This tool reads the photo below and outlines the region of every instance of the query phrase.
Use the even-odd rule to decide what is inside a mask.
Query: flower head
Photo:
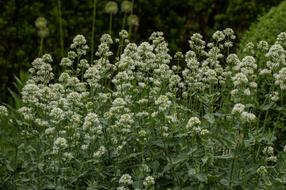
[[[116,2],[114,1],[110,1],[106,4],[105,8],[105,12],[108,14],[116,14],[118,11],[118,6]]]

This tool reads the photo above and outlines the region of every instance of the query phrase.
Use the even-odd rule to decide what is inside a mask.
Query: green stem
[[[237,145],[236,143],[234,153],[234,157],[231,164],[231,168],[229,178],[229,182],[228,189],[231,189],[232,180],[233,176],[234,166],[236,158],[237,152]]]
[[[42,37],[41,36],[40,43],[39,54],[39,58],[43,53],[43,42],[44,38]]]
[[[132,26],[129,26],[128,35],[129,41],[131,39],[132,31]]]
[[[131,15],[133,15],[134,2],[134,0],[132,0],[132,4]]]
[[[122,31],[125,27],[126,21],[127,13],[126,11],[124,14],[122,25]]]
[[[96,6],[97,0],[94,0],[93,5],[93,19],[92,30],[91,45],[91,64],[93,63],[94,51],[94,38],[95,28],[96,12]]]
[[[61,1],[59,0],[57,0],[58,10],[58,19],[59,23],[60,35],[60,40],[61,54],[62,58],[64,55],[64,46],[63,33],[62,18],[61,5]]]
[[[112,34],[112,14],[110,14],[109,23],[109,33],[111,37]]]
[[[268,118],[269,110],[267,110],[265,116],[262,128],[262,133],[263,135],[265,131],[267,118]],[[261,148],[261,144],[259,144],[256,154],[256,160],[258,158]],[[259,121],[258,122],[259,124]]]

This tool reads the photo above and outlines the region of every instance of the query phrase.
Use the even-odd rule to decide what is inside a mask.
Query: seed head
[[[109,1],[106,5],[105,8],[105,12],[108,14],[113,14],[113,15],[117,13],[118,11],[118,7],[117,3],[113,1]]]

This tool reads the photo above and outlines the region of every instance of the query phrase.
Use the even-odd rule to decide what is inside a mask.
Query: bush
[[[240,43],[239,53],[242,55],[249,53],[246,48],[246,53],[243,52],[245,48],[247,43],[252,42],[255,47],[258,43],[263,40],[271,44],[275,42],[276,40],[276,36],[282,31],[286,31],[286,24],[285,20],[286,16],[286,2],[282,2],[279,6],[276,7],[271,9],[267,14],[259,18],[258,22],[252,24],[250,28],[243,36]]]
[[[191,0],[176,1],[170,0],[157,0],[151,1],[139,0],[135,2],[134,13],[138,15],[140,19],[139,29],[133,37],[136,41],[141,41],[146,38],[155,30],[163,31],[166,35],[172,52],[179,50],[185,50],[188,46],[186,42],[190,34],[197,32],[203,33],[203,35],[208,36],[222,26],[227,26],[232,27],[240,33],[244,31],[257,16],[272,6],[276,4],[282,0],[262,1],[255,1],[243,0],[235,1],[213,0],[201,0],[203,1]],[[60,61],[61,54],[60,41],[60,36],[57,0],[51,1],[8,0],[4,1],[0,1],[0,11],[2,16],[0,19],[0,29],[1,33],[0,38],[0,65],[1,75],[0,79],[2,88],[0,98],[0,100],[7,100],[7,87],[12,87],[14,74],[18,74],[20,70],[26,71],[28,68],[33,57],[38,57],[40,40],[37,35],[37,30],[34,25],[35,20],[40,16],[46,18],[49,31],[49,35],[45,38],[43,52],[50,52],[53,56],[56,63]],[[62,23],[63,27],[64,48],[69,47],[66,42],[70,41],[75,34],[80,33],[85,34],[89,42],[91,37],[93,5],[93,0],[80,1],[78,0],[61,0]],[[98,1],[97,10],[96,33],[100,34],[108,31],[108,16],[104,12],[104,7],[107,1]],[[121,28],[123,13],[119,12],[114,18],[113,33],[118,33]],[[99,35],[96,35],[95,45],[98,43]]]
[[[270,189],[281,189],[285,188],[286,150],[285,144],[276,144],[278,128],[283,128],[286,116],[285,99],[286,82],[285,51],[282,46],[286,46],[286,33],[281,33],[278,41],[265,51],[273,64],[259,69],[253,56],[247,56],[241,60],[234,54],[230,54],[235,37],[231,29],[214,32],[212,41],[207,44],[199,33],[193,34],[189,42],[190,50],[184,54],[179,52],[172,58],[162,33],[156,32],[151,35],[149,42],[143,42],[138,45],[127,41],[128,34],[125,30],[120,33],[120,39],[114,43],[110,35],[106,34],[101,37],[95,59],[92,63],[86,55],[88,47],[84,36],[78,34],[73,40],[71,50],[61,60],[61,72],[53,72],[51,65],[53,61],[48,53],[34,60],[30,70],[31,76],[22,90],[21,107],[14,112],[8,114],[6,107],[0,106],[0,119],[16,132],[10,138],[16,142],[14,151],[3,151],[1,156],[0,185],[1,189],[119,189],[262,189],[266,187]],[[181,63],[186,64],[185,68],[179,67]]]

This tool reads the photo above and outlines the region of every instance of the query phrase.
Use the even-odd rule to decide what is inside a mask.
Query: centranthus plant
[[[143,42],[139,45],[129,42],[128,33],[124,30],[119,33],[120,39],[114,40],[107,33],[101,37],[95,59],[92,63],[85,59],[88,49],[85,37],[79,34],[75,37],[68,53],[61,61],[62,70],[57,74],[52,71],[52,57],[47,54],[34,60],[30,71],[31,75],[22,90],[22,107],[9,115],[6,107],[0,107],[1,119],[17,131],[12,138],[17,138],[16,151],[7,153],[11,157],[1,160],[2,169],[0,186],[9,189],[114,189],[122,190],[138,189],[285,189],[286,179],[286,149],[281,135],[284,131],[286,115],[285,101],[286,79],[286,64],[285,59],[286,33],[281,33],[273,46],[263,41],[250,50],[250,55],[240,59],[236,54],[230,53],[235,37],[231,28],[213,33],[213,42],[205,42],[200,34],[192,35],[189,42],[191,49],[184,54],[178,51],[173,58],[168,52],[168,46],[161,32],[156,32],[151,35],[148,42]],[[112,52],[117,42],[119,43],[117,53]],[[262,55],[268,62],[257,62]]]

